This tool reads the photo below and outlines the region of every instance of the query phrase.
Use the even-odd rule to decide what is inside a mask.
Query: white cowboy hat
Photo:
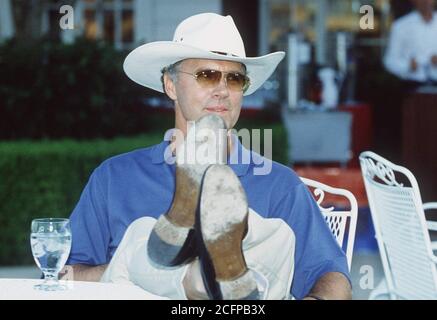
[[[190,17],[181,22],[175,30],[173,41],[158,41],[145,44],[133,50],[126,58],[124,64],[124,70],[130,79],[139,84],[163,93],[161,81],[161,72],[162,68],[182,60],[192,58],[222,60],[239,62],[245,64],[251,85],[243,95],[248,95],[254,92],[268,79],[284,56],[284,52],[276,52],[259,57],[246,57],[243,41],[231,16],[224,16],[212,13],[202,13]]]

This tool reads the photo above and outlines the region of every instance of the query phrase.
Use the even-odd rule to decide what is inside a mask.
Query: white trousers
[[[288,299],[294,270],[295,235],[291,228],[281,219],[274,218],[270,219],[263,218],[253,210],[249,208],[248,231],[243,241],[243,252],[248,267],[254,272],[261,295],[264,299]],[[136,285],[153,294],[173,299],[187,299],[182,282],[187,270],[188,265],[170,268],[166,267],[159,267],[149,260],[147,253],[147,240],[157,220],[148,216],[136,220],[128,227],[123,238],[100,281]]]

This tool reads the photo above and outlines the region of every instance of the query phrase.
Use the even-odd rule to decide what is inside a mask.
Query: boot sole
[[[217,132],[221,129],[227,128],[223,119],[216,115],[208,115],[199,119],[196,123],[195,129],[188,132],[186,140],[179,151],[176,160],[176,183],[175,194],[169,211],[158,219],[149,239],[148,246],[148,254],[152,261],[158,264],[166,266],[174,266],[187,263],[197,256],[197,251],[195,247],[195,234],[194,230],[195,214],[197,208],[202,178],[209,164],[187,163],[187,159],[186,155],[192,147],[196,153],[198,149],[213,143],[206,134],[211,132],[201,130],[208,128],[213,132]],[[215,147],[217,152],[223,147],[219,145]]]
[[[202,242],[200,256],[205,286],[211,299],[243,299],[249,297],[255,297],[256,283],[247,267],[242,248],[242,242],[247,227],[248,209],[246,196],[238,178],[229,166],[223,165],[212,165],[205,174],[202,184],[202,190],[200,204],[200,208],[198,212],[197,233],[200,229]]]

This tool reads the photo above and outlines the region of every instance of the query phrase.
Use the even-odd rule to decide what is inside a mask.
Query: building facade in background
[[[176,26],[185,18],[196,13],[209,12],[232,15],[245,41],[247,56],[263,55],[276,50],[283,50],[287,52],[287,57],[280,65],[275,76],[264,84],[262,90],[246,100],[246,104],[256,107],[264,106],[265,99],[285,101],[290,94],[290,76],[299,76],[298,83],[311,82],[312,66],[329,66],[349,75],[347,99],[354,99],[355,79],[360,57],[353,53],[360,52],[369,61],[379,61],[384,53],[387,36],[393,16],[394,4],[404,0],[343,0],[339,1],[321,0],[258,0],[244,1],[222,0],[32,0],[0,0],[0,40],[15,37],[27,39],[31,37],[36,38],[43,36],[66,43],[72,43],[79,37],[85,37],[91,40],[103,40],[114,45],[118,50],[129,50],[143,43],[160,40],[171,40]],[[290,50],[290,33],[296,34],[304,50],[298,50],[299,62],[304,70],[299,75],[291,70],[290,63],[296,50]],[[67,4],[74,9],[74,30],[61,30],[59,23],[61,18],[60,7]],[[374,17],[374,26],[369,29],[360,29],[361,7],[370,5],[373,9]],[[278,92],[279,83],[284,83],[282,92]],[[343,33],[344,37],[339,38],[338,33]],[[343,41],[343,45],[338,45],[339,39]]]
[[[216,0],[201,1],[193,0],[178,1],[172,0],[49,0],[26,0],[26,2],[5,0],[0,0],[0,39],[12,38],[17,32],[14,24],[20,24],[22,20],[37,20],[32,27],[34,37],[48,35],[54,39],[58,38],[67,43],[73,42],[76,37],[84,36],[89,39],[102,39],[113,44],[118,49],[130,49],[141,43],[165,39],[171,40],[174,30],[178,23],[188,16],[206,11],[218,13],[222,13],[222,0]],[[70,5],[74,10],[74,30],[62,30],[59,25],[61,16],[60,7],[65,4]],[[28,19],[23,19],[23,14],[29,14]]]
[[[381,35],[384,39],[393,14],[390,8],[396,8],[397,1],[383,0],[345,0],[339,1],[317,0],[255,0],[249,1],[211,0],[204,1],[194,0],[15,0],[1,0],[0,5],[0,39],[10,38],[17,34],[24,33],[24,24],[33,24],[26,29],[32,29],[32,35],[36,37],[49,34],[54,38],[58,37],[67,43],[79,36],[85,36],[90,39],[102,39],[114,43],[116,48],[129,49],[137,44],[162,39],[171,39],[174,28],[182,20],[191,15],[202,12],[211,12],[233,15],[244,38],[252,38],[256,32],[256,50],[252,55],[269,53],[271,47],[277,46],[283,36],[291,31],[302,32],[308,40],[320,46],[329,39],[325,39],[326,33],[341,31],[360,33],[364,31],[369,35]],[[360,8],[364,5],[371,5],[375,12],[375,28],[371,30],[359,30]],[[60,7],[66,4],[74,7],[74,30],[61,30],[59,23],[61,15],[59,11]],[[373,44],[380,44],[377,40],[373,40]],[[325,49],[321,48],[322,54]]]

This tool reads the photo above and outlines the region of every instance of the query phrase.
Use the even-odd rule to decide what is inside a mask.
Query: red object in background
[[[348,190],[356,197],[359,207],[368,207],[368,202],[364,184],[362,177],[358,159],[360,152],[372,149],[373,135],[372,112],[370,104],[361,103],[357,104],[345,104],[338,107],[338,111],[346,111],[352,113],[352,127],[351,138],[353,157],[348,163],[347,168],[342,168],[329,164],[310,166],[296,166],[293,168],[299,176],[309,178],[331,186]],[[345,206],[349,203],[344,197],[330,196],[325,199],[324,203],[330,203],[336,206]]]
[[[311,179],[325,184],[334,187],[345,189],[351,192],[356,197],[359,207],[368,207],[368,202],[366,192],[360,169],[358,168],[348,168],[326,167],[313,167],[295,166],[294,169],[299,176]],[[330,203],[336,206],[345,206],[349,203],[345,197],[327,195],[324,203]]]
[[[348,167],[356,168],[359,167],[359,163],[358,158],[360,153],[364,151],[370,150],[372,147],[373,135],[372,112],[370,104],[360,103],[355,104],[349,104],[339,105],[338,110],[341,111],[346,111],[352,113],[352,144],[351,148],[353,153],[353,157],[348,163]]]

